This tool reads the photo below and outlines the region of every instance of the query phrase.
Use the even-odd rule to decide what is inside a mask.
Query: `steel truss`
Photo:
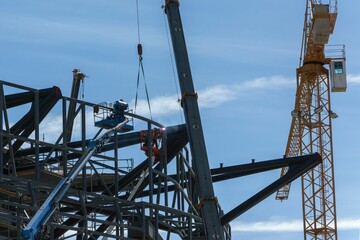
[[[336,228],[337,230],[336,221],[335,194],[334,183],[334,165],[332,139],[332,121],[333,113],[330,104],[329,77],[328,70],[319,65],[305,65],[297,70],[297,74],[300,82],[306,86],[299,89],[307,89],[306,106],[304,103],[300,111],[307,116],[302,119],[304,129],[302,130],[300,154],[309,154],[315,152],[319,152],[323,159],[322,164],[308,172],[302,176],[304,229],[305,239],[337,239]]]
[[[105,237],[124,239],[125,235],[131,238],[155,236],[159,229],[168,229],[168,235],[175,234],[184,237],[198,227],[200,221],[196,209],[189,198],[192,188],[182,188],[185,181],[183,171],[189,171],[189,163],[185,164],[185,157],[180,158],[177,162],[179,176],[174,179],[167,176],[167,165],[187,143],[187,136],[183,125],[165,128],[157,123],[129,112],[129,118],[136,118],[146,122],[148,129],[143,131],[127,133],[118,133],[91,158],[73,183],[71,188],[60,201],[55,212],[37,237],[52,238],[68,238],[73,232],[77,239]],[[0,105],[1,109],[1,124],[6,128],[1,132],[0,143],[2,151],[0,155],[1,177],[1,212],[10,214],[0,215],[0,235],[13,239],[21,239],[21,229],[26,225],[60,180],[69,173],[83,154],[91,140],[86,135],[89,119],[86,114],[98,105],[72,98],[62,97],[60,89],[55,87],[50,89],[38,90],[2,81],[0,85],[1,91]],[[118,149],[134,145],[140,145],[146,143],[151,146],[156,142],[162,154],[153,156],[150,147],[148,153],[152,157],[145,160],[134,168],[129,162],[118,158]],[[41,141],[42,130],[40,126],[52,109],[54,111],[59,110],[62,121],[62,130],[60,136],[53,142]],[[148,194],[147,203],[137,196],[144,191],[152,191],[154,185],[165,190],[162,194]],[[72,129],[67,125],[73,125],[75,118],[80,119],[80,136],[71,136]],[[14,111],[23,113],[29,110],[19,121],[8,117]],[[166,190],[168,181],[177,187],[170,192]],[[140,231],[146,222],[149,232]],[[153,176],[157,176],[157,181],[153,183]],[[76,141],[67,141],[72,138],[77,138]],[[6,90],[12,93],[6,95]]]
[[[198,173],[194,170],[190,152],[186,147],[188,137],[185,125],[165,127],[149,119],[127,112],[127,117],[144,121],[147,129],[141,131],[119,132],[110,138],[88,161],[56,206],[54,211],[44,223],[35,235],[37,239],[171,239],[176,236],[182,239],[208,239],[204,226],[204,217],[201,213],[204,199],[199,196],[197,181]],[[89,111],[99,107],[95,104],[63,96],[57,87],[39,90],[0,81],[0,107],[1,111],[0,123],[5,127],[0,133],[0,159],[2,171],[0,177],[0,236],[10,239],[22,239],[21,232],[39,210],[40,206],[48,199],[55,186],[75,167],[91,141],[87,134],[92,117],[87,117]],[[320,156],[314,155],[289,158],[211,169],[210,174],[213,183],[280,168],[287,166],[289,170],[283,177],[275,181],[227,213],[223,212],[217,203],[223,239],[231,239],[230,222],[282,187],[321,162]],[[60,136],[52,141],[39,140],[43,130],[42,123],[56,111],[62,121]],[[137,165],[132,165],[130,160],[120,160],[118,150],[133,145],[141,147],[148,157]],[[77,127],[80,135],[71,130],[72,134],[65,134],[69,131],[68,124],[76,125],[75,122],[80,122]],[[20,112],[25,115],[17,119],[11,114]]]

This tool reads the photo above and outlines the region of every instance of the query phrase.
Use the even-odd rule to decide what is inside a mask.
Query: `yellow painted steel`
[[[285,153],[287,157],[309,154],[317,152],[322,156],[323,162],[315,168],[302,176],[302,192],[303,212],[304,240],[337,240],[337,229],[334,176],[334,161],[333,157],[331,108],[329,78],[329,73],[327,67],[331,60],[325,58],[324,44],[315,42],[313,32],[314,22],[327,17],[330,24],[330,34],[332,33],[335,25],[337,13],[337,1],[329,1],[329,13],[314,14],[314,6],[318,4],[313,0],[307,0],[307,4],[303,38],[303,43],[300,64],[301,65],[297,70],[297,85],[295,105],[292,114],[292,121]],[[277,192],[276,199],[283,200],[288,199],[290,189],[290,185],[286,185]],[[281,172],[281,177],[287,172],[288,168],[283,168]]]

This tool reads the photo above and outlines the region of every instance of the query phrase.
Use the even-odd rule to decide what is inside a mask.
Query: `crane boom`
[[[166,0],[165,10],[167,15],[170,31],[179,81],[180,88],[182,93],[182,105],[184,112],[191,152],[193,160],[193,167],[196,174],[196,181],[198,188],[198,196],[199,206],[203,222],[205,239],[216,239],[220,240],[224,239],[224,231],[220,219],[220,215],[219,206],[213,188],[210,169],[203,132],[197,98],[193,83],[188,55],[183,30],[180,14],[178,0]]]
[[[285,152],[286,156],[289,157],[319,152],[323,159],[323,163],[309,171],[302,176],[303,223],[304,225],[304,239],[337,239],[337,229],[335,197],[332,133],[332,120],[335,116],[331,109],[330,92],[329,70],[323,66],[329,65],[332,59],[325,56],[325,44],[327,44],[330,36],[333,32],[337,15],[337,0],[327,0],[326,2],[318,0],[307,0],[304,25],[302,46],[300,60],[300,66],[297,70],[297,84],[296,97],[294,109],[291,113],[292,119],[288,140]],[[284,200],[288,199],[290,188],[290,183],[279,190],[276,195],[276,199],[280,200]],[[288,171],[288,168],[283,168],[281,172],[281,177]]]

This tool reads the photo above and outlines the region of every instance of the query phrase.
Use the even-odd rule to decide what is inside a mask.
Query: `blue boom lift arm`
[[[85,150],[83,154],[68,174],[58,184],[46,200],[42,205],[26,227],[22,230],[22,236],[27,240],[34,240],[36,236],[40,233],[42,228],[53,214],[58,204],[67,191],[71,186],[74,180],[78,174],[88,161],[98,150],[100,148],[109,141],[112,133],[115,133],[123,128],[129,120],[126,118],[122,122],[107,131],[103,134],[97,138],[91,141]]]

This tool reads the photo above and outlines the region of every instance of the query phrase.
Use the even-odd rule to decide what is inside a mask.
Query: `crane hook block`
[[[143,50],[142,49],[142,45],[140,43],[137,45],[137,49],[139,57],[142,57]]]

